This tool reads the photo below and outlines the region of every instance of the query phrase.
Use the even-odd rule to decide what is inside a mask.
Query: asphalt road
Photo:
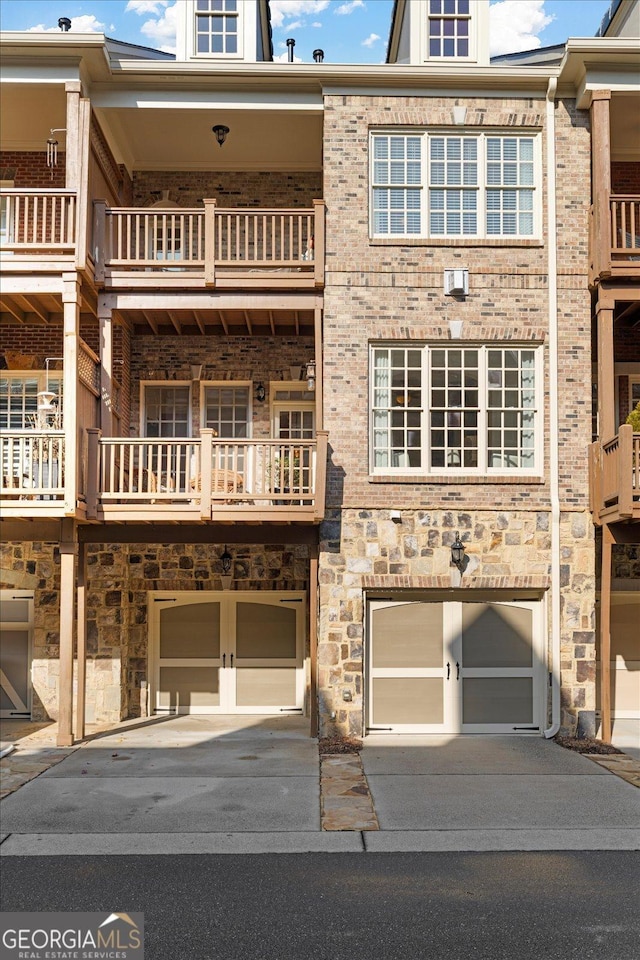
[[[640,956],[640,854],[628,852],[561,852],[547,853],[229,855],[81,857],[7,857],[2,860],[1,910],[144,912],[146,960],[350,960],[591,960],[638,960]]]

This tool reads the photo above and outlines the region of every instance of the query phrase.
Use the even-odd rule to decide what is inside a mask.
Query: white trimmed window
[[[371,232],[373,237],[399,236],[433,238],[531,238],[540,236],[539,186],[540,178],[539,137],[530,135],[505,135],[490,133],[456,135],[423,131],[419,133],[374,132],[371,136]]]
[[[21,430],[35,428],[38,412],[38,393],[48,390],[55,394],[54,404],[57,411],[62,412],[62,372],[49,372],[48,377],[46,371],[20,372],[3,371],[0,377],[0,430]]]
[[[405,473],[424,475],[444,473],[478,474],[513,473],[539,474],[541,470],[542,417],[540,392],[542,355],[540,348],[493,345],[449,347],[393,344],[371,347],[371,470],[372,474]]]
[[[249,438],[251,430],[250,385],[230,384],[226,382],[222,384],[208,384],[204,386],[203,419],[203,426],[214,430],[214,436],[221,438]]]
[[[196,38],[196,54],[204,56],[237,56],[239,52],[239,21],[238,0],[196,0],[195,20]]]
[[[191,434],[191,394],[189,385],[178,385],[143,384],[143,436],[150,438],[188,438]]]
[[[453,58],[457,59],[470,57],[470,29],[471,21],[469,0],[429,0],[428,11],[428,59]]]

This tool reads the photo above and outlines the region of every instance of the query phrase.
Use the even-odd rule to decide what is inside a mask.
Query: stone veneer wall
[[[427,510],[401,510],[401,521],[391,519],[389,510],[348,509],[332,511],[321,527],[320,566],[319,690],[325,731],[361,736],[363,728],[363,659],[365,642],[363,622],[366,589],[447,589],[458,582],[451,574],[450,545],[459,530],[469,562],[460,584],[470,598],[473,590],[530,588],[543,597],[550,585],[550,516],[548,512]],[[595,666],[594,557],[593,528],[587,514],[565,513],[561,519],[561,592],[562,722],[565,729],[575,731],[579,716],[585,725],[593,721],[595,706]],[[343,690],[351,692],[352,702],[343,702]],[[329,720],[331,712],[337,713],[334,725]]]
[[[551,491],[549,485],[548,233],[546,172],[537,185],[542,202],[542,237],[538,240],[369,239],[369,140],[371,127],[451,128],[453,104],[467,106],[466,128],[540,133],[543,164],[546,144],[544,99],[326,96],[325,196],[327,204],[327,274],[324,321],[325,421],[330,440],[327,519],[321,531],[319,665],[322,721],[326,728],[357,735],[362,732],[363,591],[372,576],[399,577],[398,586],[427,588],[450,584],[449,544],[456,529],[464,535],[474,567],[465,573],[465,584],[487,588],[528,583],[544,592],[551,579]],[[543,344],[545,452],[541,477],[370,476],[368,462],[369,426],[369,346],[373,342],[451,343],[448,321],[454,319],[464,322],[459,345],[494,342]],[[559,489],[561,513],[562,721],[564,730],[593,727],[595,703],[594,609],[595,605],[593,529],[588,511],[587,449],[591,439],[591,315],[587,277],[590,180],[589,117],[570,99],[556,103],[557,231],[559,353]],[[443,296],[443,270],[452,267],[469,268],[470,296],[462,301]],[[389,520],[390,508],[402,510],[402,524]],[[352,703],[342,701],[342,688],[351,690]],[[335,725],[327,720],[336,711]]]
[[[89,722],[114,722],[128,717],[145,716],[147,708],[148,658],[147,598],[151,590],[213,591],[222,589],[220,559],[224,544],[108,544],[91,545],[87,551],[88,590],[87,595],[87,718]],[[4,543],[1,547],[0,588],[34,590],[33,685],[33,718],[39,720],[58,717],[60,567],[58,546],[50,543]],[[307,546],[278,544],[257,545],[235,544],[230,548],[233,558],[234,591],[309,590],[309,555]]]

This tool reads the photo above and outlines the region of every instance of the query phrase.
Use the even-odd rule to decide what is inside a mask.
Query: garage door
[[[12,592],[1,592],[0,597],[0,717],[5,718],[29,717],[31,709],[30,652],[33,623],[33,596]]]
[[[543,638],[541,603],[537,601],[515,601],[449,602],[395,598],[370,601],[367,670],[367,726],[370,731],[397,733],[539,733],[543,724],[546,665],[542,662]]]
[[[304,594],[274,593],[264,597],[257,594],[246,594],[241,597],[226,593],[156,595],[151,600],[153,701],[155,713],[268,713],[301,712],[304,698],[303,648],[304,644]]]

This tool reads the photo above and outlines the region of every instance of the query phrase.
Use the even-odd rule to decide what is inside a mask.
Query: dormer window
[[[470,0],[429,0],[428,15],[428,53],[429,59],[442,58],[468,58],[470,54]]]
[[[239,52],[239,25],[238,0],[196,0],[196,51],[198,55],[208,56],[223,55],[237,56]]]

